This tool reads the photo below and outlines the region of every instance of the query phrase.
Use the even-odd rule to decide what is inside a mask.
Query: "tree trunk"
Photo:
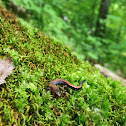
[[[122,26],[122,22],[121,22],[118,28],[118,31],[116,37],[116,42],[119,43],[120,41],[121,32]]]
[[[97,5],[97,1],[95,0],[93,2],[93,4],[91,8],[92,10],[91,19],[90,23],[91,21],[90,26],[90,33],[91,35],[95,32],[93,30],[95,22],[95,10]]]
[[[99,14],[96,25],[95,35],[103,38],[105,33],[105,27],[106,29],[105,25],[105,22],[104,22],[108,13],[109,6],[110,0],[101,0],[100,11],[99,9]]]

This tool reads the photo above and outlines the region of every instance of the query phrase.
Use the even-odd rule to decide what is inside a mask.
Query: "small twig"
[[[16,34],[15,32],[5,27],[0,24],[0,26],[14,34]],[[25,37],[19,34],[17,34],[19,36],[25,38]]]
[[[121,107],[126,105],[126,104],[122,104],[124,105],[115,105]]]

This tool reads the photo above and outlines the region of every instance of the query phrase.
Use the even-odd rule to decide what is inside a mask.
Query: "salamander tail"
[[[80,85],[83,85],[83,82],[87,80],[82,80],[80,83]]]

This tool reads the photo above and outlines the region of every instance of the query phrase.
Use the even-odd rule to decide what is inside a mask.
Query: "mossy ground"
[[[114,81],[109,78],[105,78],[87,62],[83,62],[79,60],[75,56],[71,54],[71,50],[67,48],[60,42],[43,34],[37,30],[28,25],[23,23],[17,19],[7,10],[0,7],[0,60],[11,55],[16,68],[10,76],[6,78],[6,83],[1,85],[0,86],[0,125],[13,125],[14,123],[18,125],[37,125],[41,126],[46,125],[82,125],[91,126],[95,125],[99,126],[118,125],[126,125],[126,88],[122,86],[120,82]],[[65,79],[71,82],[72,84],[77,85],[81,80],[86,79],[86,81],[83,86],[81,90],[75,91],[71,89],[67,89],[63,90],[63,96],[59,98],[55,98],[51,99],[51,93],[46,91],[48,84],[51,80],[58,79],[60,78]]]

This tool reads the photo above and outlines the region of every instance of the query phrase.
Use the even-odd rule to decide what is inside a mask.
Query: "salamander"
[[[72,89],[77,89],[77,90],[82,88],[83,82],[86,80],[83,80],[81,81],[79,86],[72,85],[71,83],[63,79],[56,79],[52,81],[49,83],[49,89],[55,94],[59,97],[61,96],[61,92],[60,89],[55,85],[65,85],[63,86],[68,87]]]

